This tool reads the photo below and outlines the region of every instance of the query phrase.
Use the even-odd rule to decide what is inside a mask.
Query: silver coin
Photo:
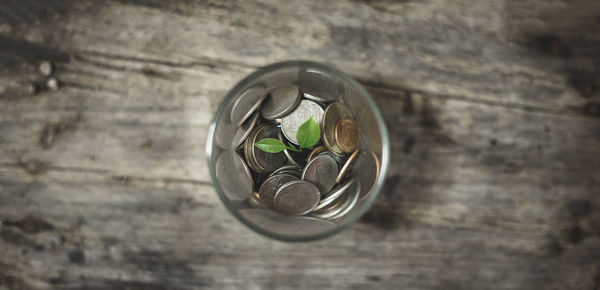
[[[320,106],[324,108],[326,107],[326,103],[325,103],[319,98],[311,95],[307,93],[302,93],[302,96],[307,99],[315,102],[320,105]]]
[[[300,171],[300,168],[295,166],[296,165],[286,165],[277,169],[270,174],[270,176],[272,176],[276,174],[281,173],[285,171]]]
[[[258,109],[266,98],[268,94],[267,90],[262,86],[256,86],[248,89],[241,93],[237,100],[233,104],[230,114],[230,119],[231,123],[240,126],[244,123],[244,121],[250,117],[252,113]]]
[[[379,177],[380,163],[378,158],[374,152],[362,152],[359,156],[356,166],[359,170],[356,171],[356,174],[360,181],[361,185],[361,189],[360,198],[363,199],[370,194],[376,183]]]
[[[254,112],[250,118],[244,122],[241,126],[237,127],[234,134],[233,135],[231,143],[231,148],[236,148],[240,147],[249,135],[257,123],[259,119],[259,114],[258,112]]]
[[[269,97],[265,101],[261,108],[261,114],[265,119],[270,120],[278,119],[287,115],[293,111],[301,100],[300,92],[297,86],[290,84],[285,85],[281,86],[274,89],[269,92]]]
[[[262,75],[257,78],[257,82],[264,83],[267,88],[273,88],[281,86],[287,84],[294,84],[297,80],[300,69],[296,67],[292,68],[279,69],[275,71],[268,72]]]
[[[320,218],[326,219],[339,213],[342,211],[342,208],[347,201],[347,199],[344,195],[344,198],[341,198],[334,201],[336,202],[331,203],[326,207],[323,208],[318,211],[312,212],[311,215]]]
[[[277,174],[266,179],[262,184],[258,192],[258,198],[261,204],[270,209],[274,209],[274,198],[277,191],[281,186],[291,181],[298,180],[298,178],[294,176],[287,174]]]
[[[286,174],[291,175],[299,179],[301,178],[301,172],[299,169],[295,168],[296,169],[291,169],[277,170],[267,176],[267,178],[278,174]]]
[[[318,99],[311,95],[306,93],[302,93],[302,97],[309,100],[313,101],[319,105],[323,108],[326,108],[328,104],[318,100]]]
[[[253,151],[254,141],[258,130],[262,127],[267,126],[267,124],[259,124],[255,126],[255,127],[251,132],[249,136],[246,139],[244,143],[243,148],[244,157],[249,167],[253,169],[256,171],[258,166],[254,160],[253,155]]]
[[[253,192],[254,182],[250,171],[242,157],[232,150],[226,150],[218,158],[215,165],[215,172],[217,181],[227,197],[232,200],[244,200]]]
[[[298,179],[302,178],[301,177],[301,172],[297,170],[286,170],[282,171],[278,174],[286,174],[294,176]]]
[[[277,211],[289,215],[301,215],[310,212],[318,203],[320,199],[320,191],[316,186],[309,182],[301,180],[295,180],[287,183],[281,186],[277,191],[275,195],[274,204]]]
[[[302,100],[296,109],[290,114],[284,117],[281,122],[281,129],[286,138],[291,142],[298,145],[298,142],[296,138],[296,134],[298,130],[298,128],[312,116],[316,122],[320,126],[324,111],[317,103],[307,100]]]
[[[291,164],[295,166],[302,167],[296,161],[289,150],[286,149],[283,151],[286,157]]]
[[[231,137],[236,130],[236,126],[223,119],[219,120],[216,126],[214,136],[216,142],[221,148],[226,149],[231,148],[232,141]]]
[[[330,205],[343,195],[354,182],[356,182],[356,179],[352,178],[354,179],[350,179],[344,183],[336,186],[327,194],[326,195],[322,195],[322,197],[319,203],[313,210],[314,211],[318,211]]]
[[[334,158],[329,154],[323,154],[325,155],[320,155],[312,159],[306,166],[303,171],[302,175],[302,179],[310,182],[314,184],[318,187],[321,192],[326,193],[330,191],[335,184],[335,179],[338,174],[338,165]]]
[[[341,210],[336,214],[328,218],[331,219],[339,219],[345,216],[346,215],[354,208],[358,201],[360,196],[360,182],[357,181],[348,191],[352,193],[348,198],[349,202],[341,207]]]
[[[344,195],[344,198],[337,203],[330,209],[323,210],[315,213],[312,215],[317,217],[331,220],[341,218],[353,209],[357,202],[359,198],[359,194],[360,182],[354,182],[352,187],[348,190],[348,194]]]
[[[265,138],[275,138],[276,140],[279,130],[279,129],[271,125],[267,125],[263,126],[259,126],[255,127],[256,133],[252,138],[247,140],[251,142],[250,153],[250,157],[253,161],[248,164],[259,173],[264,174],[271,172],[279,168],[287,159],[283,152],[276,153],[272,153],[266,152],[254,146],[255,143]]]
[[[342,179],[352,168],[358,159],[358,155],[360,151],[359,149],[356,149],[348,158],[342,167],[337,177],[336,178],[336,183],[340,183]]]
[[[331,155],[335,160],[338,164],[344,164],[345,162],[345,158],[341,157],[337,155],[333,154],[334,153],[330,151],[326,151],[318,154],[317,156],[320,155]]]
[[[312,160],[312,158],[317,156],[322,153],[328,150],[325,145],[321,145],[316,147],[311,151],[306,159],[307,162],[311,160]]]
[[[232,105],[235,100],[229,100],[224,106],[222,113],[216,121],[214,133],[213,137],[215,141],[218,146],[224,149],[230,149],[232,141],[231,137],[234,133],[236,129],[236,126],[230,122],[230,116],[225,112],[230,112]]]
[[[340,89],[338,84],[334,80],[327,76],[321,73],[317,72],[308,71],[304,71],[299,74],[297,83],[306,98],[313,99],[313,100],[326,103],[335,101],[339,95]]]
[[[303,216],[286,216],[264,209],[243,209],[239,211],[240,215],[250,222],[266,231],[289,236],[303,236],[319,234],[332,229],[336,227],[336,223],[326,220],[313,217]]]

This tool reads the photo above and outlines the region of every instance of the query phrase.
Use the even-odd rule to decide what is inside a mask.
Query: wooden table
[[[0,9],[0,289],[433,289],[599,289],[600,265],[600,1],[437,0],[419,1],[171,1],[145,0],[95,1],[3,0]],[[328,63],[356,77],[371,91],[384,114],[393,139],[391,174],[375,206],[362,220],[344,232],[326,240],[300,244],[283,243],[262,237],[237,222],[223,207],[211,185],[204,152],[207,127],[222,96],[235,83],[261,65],[292,59],[305,59]],[[45,78],[36,71],[39,61],[52,60],[61,88],[48,91]],[[32,83],[40,87],[39,93],[28,93]]]

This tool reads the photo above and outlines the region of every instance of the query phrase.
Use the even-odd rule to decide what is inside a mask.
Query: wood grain
[[[600,281],[600,109],[600,4],[588,1],[299,1],[155,1],[151,0],[93,1],[5,1],[0,1],[0,249],[0,289],[427,289],[596,289]],[[373,94],[384,115],[392,137],[392,168],[384,189],[374,207],[355,226],[327,240],[303,244],[288,244],[262,238],[237,222],[222,206],[210,184],[204,151],[207,126],[222,96],[240,79],[260,66],[289,59],[307,59],[331,64],[356,77]],[[50,92],[35,67],[40,60],[53,60],[62,88]],[[25,88],[32,82],[39,84],[42,91],[31,96]]]

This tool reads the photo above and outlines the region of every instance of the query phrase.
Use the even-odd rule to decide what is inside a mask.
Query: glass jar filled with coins
[[[389,137],[380,112],[368,93],[351,77],[326,65],[309,62],[284,62],[261,68],[238,83],[227,95],[219,107],[209,131],[207,153],[213,184],[227,208],[241,221],[257,232],[276,239],[292,241],[304,241],[324,238],[340,231],[355,221],[368,210],[382,186],[389,160]]]

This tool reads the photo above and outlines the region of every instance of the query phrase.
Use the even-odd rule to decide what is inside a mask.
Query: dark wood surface
[[[144,0],[100,1],[0,0],[0,289],[467,289],[599,289],[600,267],[600,1],[491,0],[427,1],[172,1]],[[392,166],[385,187],[374,207],[356,224],[339,235],[317,242],[292,245],[263,238],[241,225],[224,209],[210,183],[204,151],[207,126],[220,99],[238,80],[262,65],[290,59],[306,59],[328,63],[356,77],[371,91],[384,114],[392,137]],[[36,66],[41,60],[53,61],[61,89],[49,91]],[[32,95],[26,90],[32,82],[40,85],[40,92]]]

